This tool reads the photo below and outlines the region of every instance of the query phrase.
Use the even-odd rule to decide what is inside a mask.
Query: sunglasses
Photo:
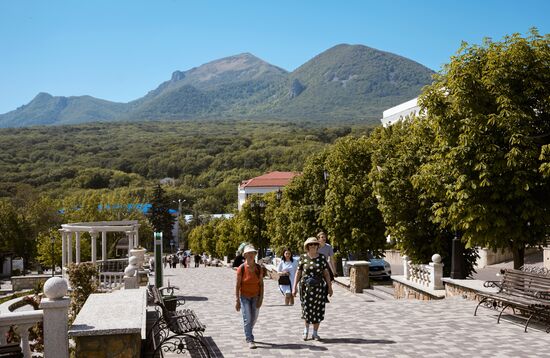
[[[315,243],[314,244],[310,244],[306,245],[306,247],[315,246],[319,246],[319,244]]]

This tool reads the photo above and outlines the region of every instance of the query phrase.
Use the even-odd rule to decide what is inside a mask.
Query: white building
[[[387,127],[399,121],[407,116],[412,115],[416,115],[420,112],[420,108],[418,105],[418,97],[413,99],[395,106],[383,111],[383,117],[381,120],[383,127]]]
[[[275,171],[253,178],[241,182],[238,187],[238,210],[240,211],[243,205],[250,195],[259,194],[263,194],[271,192],[275,192],[284,188],[295,176],[300,174],[296,172],[281,172]]]

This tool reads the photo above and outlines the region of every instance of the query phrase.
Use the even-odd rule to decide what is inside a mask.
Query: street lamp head
[[[282,192],[280,188],[279,188],[276,193],[276,197],[277,201],[280,201],[282,198]]]
[[[50,243],[53,244],[55,243],[55,238],[52,234],[52,236],[50,236]]]

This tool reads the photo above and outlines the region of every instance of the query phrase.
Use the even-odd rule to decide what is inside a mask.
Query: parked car
[[[371,253],[367,253],[367,260],[370,263],[369,268],[369,278],[376,279],[390,279],[391,275],[391,266],[388,262],[383,259],[374,257]]]

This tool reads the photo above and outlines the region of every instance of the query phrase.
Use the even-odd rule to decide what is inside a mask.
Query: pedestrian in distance
[[[233,268],[237,268],[242,265],[243,261],[244,263],[244,258],[242,252],[242,251],[237,250],[236,252],[236,256],[234,260],[233,261],[232,266]]]
[[[319,245],[319,241],[314,237],[310,237],[305,241],[304,246],[305,254],[301,254],[293,286],[293,296],[296,296],[299,287],[302,310],[302,318],[304,321],[304,329],[302,337],[306,341],[308,338],[310,324],[313,325],[312,339],[317,340],[321,339],[318,333],[320,323],[324,320],[325,308],[325,287],[328,286],[328,295],[332,297],[332,284],[328,270],[328,265],[324,255],[318,253]]]
[[[236,300],[235,307],[237,312],[241,310],[243,321],[244,331],[247,344],[250,349],[255,349],[256,347],[254,340],[253,329],[258,317],[260,308],[262,304],[264,291],[263,280],[263,268],[255,262],[257,252],[253,246],[249,245],[243,249],[243,255],[246,261],[237,269],[236,290],[235,288]]]
[[[319,242],[319,253],[324,255],[327,261],[328,265],[329,273],[332,281],[334,281],[334,277],[337,277],[336,267],[334,255],[334,250],[331,245],[327,243],[327,236],[325,232],[321,231],[317,234],[317,238]]]
[[[288,248],[284,248],[281,260],[277,268],[279,276],[278,282],[280,291],[285,297],[285,305],[294,305],[294,297],[292,294],[293,281],[294,281],[298,263],[293,257],[292,251]]]
[[[206,252],[203,252],[202,257],[202,261],[205,268],[207,265],[207,257]]]
[[[200,265],[201,257],[197,252],[194,256],[195,268],[198,268]]]
[[[331,281],[334,281],[334,278],[337,277],[333,246],[327,243],[327,236],[325,232],[319,231],[317,235],[317,238],[319,242],[319,253],[325,256],[327,261],[330,278]],[[328,290],[327,292],[328,287],[325,287],[325,292],[326,302],[329,303],[328,296]]]

